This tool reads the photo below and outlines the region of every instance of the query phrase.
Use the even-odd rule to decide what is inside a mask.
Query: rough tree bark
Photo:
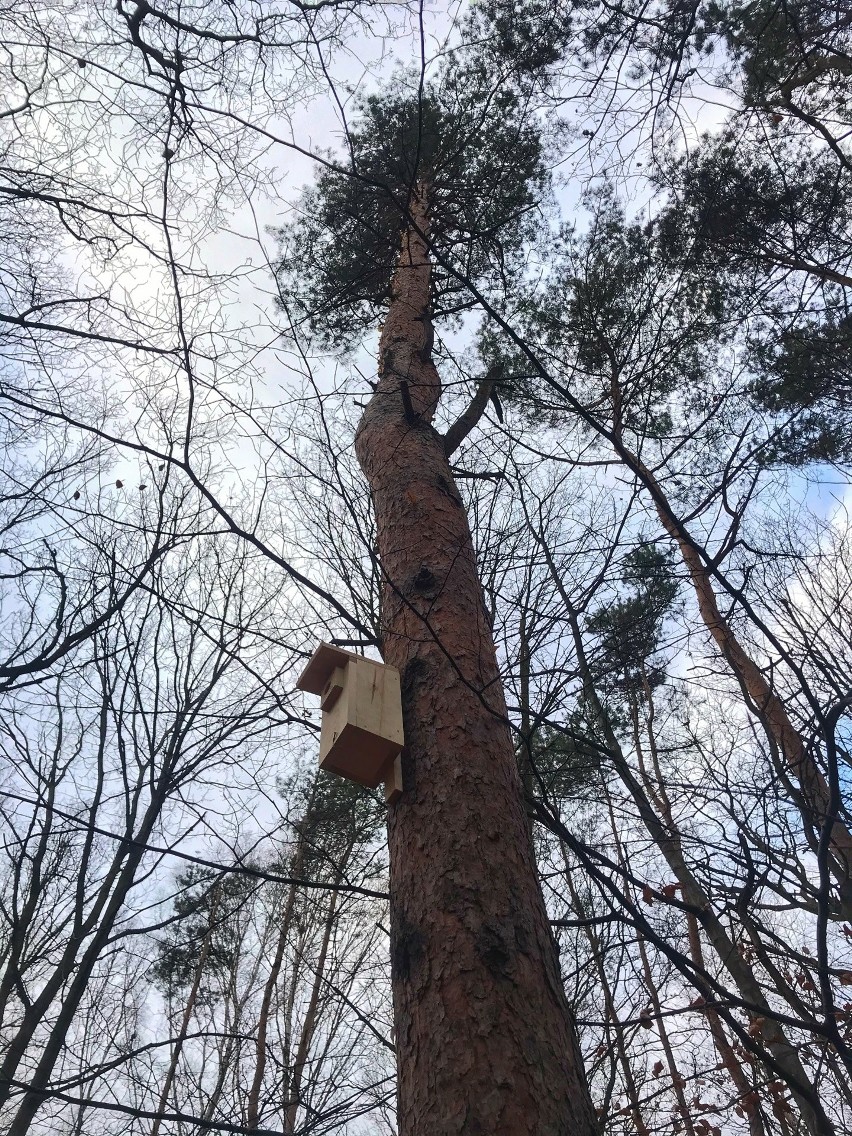
[[[403,763],[404,794],[389,812],[392,971],[398,1064],[399,1136],[494,1136],[586,1136],[597,1131],[526,827],[519,776],[508,729],[492,634],[480,585],[467,518],[449,467],[444,441],[432,424],[442,389],[431,355],[430,276],[426,190],[421,184],[413,195],[380,342],[379,383],[362,416],[355,450],[372,492],[384,585],[382,615],[384,656],[401,671],[406,747]]]

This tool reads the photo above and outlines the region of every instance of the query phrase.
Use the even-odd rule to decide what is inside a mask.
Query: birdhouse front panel
[[[323,713],[320,742],[320,767],[373,788],[392,774],[394,760],[404,746],[399,672],[395,668],[322,644],[315,653],[298,684],[301,688],[319,694]]]

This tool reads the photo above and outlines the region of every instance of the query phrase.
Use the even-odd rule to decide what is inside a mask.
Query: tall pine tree
[[[372,494],[382,575],[382,653],[401,672],[405,741],[403,796],[389,811],[392,970],[399,1082],[399,1132],[405,1136],[491,1133],[586,1136],[597,1130],[528,835],[518,769],[512,744],[489,618],[484,602],[467,516],[451,472],[450,453],[484,409],[488,386],[483,384],[461,421],[444,436],[433,425],[443,389],[433,358],[433,320],[473,304],[460,276],[495,298],[522,269],[524,247],[546,178],[538,132],[525,119],[520,96],[510,88],[489,92],[468,76],[446,76],[438,86],[381,94],[363,103],[359,122],[349,131],[350,169],[324,171],[307,197],[301,220],[284,233],[279,276],[288,311],[328,344],[348,343],[382,314],[377,384],[356,431],[356,452]]]

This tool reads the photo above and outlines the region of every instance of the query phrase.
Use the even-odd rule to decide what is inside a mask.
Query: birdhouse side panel
[[[402,718],[399,674],[395,667],[373,664],[365,661],[357,667],[357,693],[353,700],[354,715],[351,720],[360,728],[373,735],[397,746],[397,750],[403,746]]]
[[[382,708],[382,735],[402,748],[404,745],[404,737],[401,698],[401,687],[399,671],[395,667],[385,666],[384,693]]]

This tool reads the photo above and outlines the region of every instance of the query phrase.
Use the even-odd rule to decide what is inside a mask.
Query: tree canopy
[[[282,248],[276,271],[290,318],[331,347],[343,348],[376,323],[388,300],[392,268],[398,255],[400,233],[407,222],[411,193],[419,190],[428,202],[434,315],[449,318],[476,304],[468,289],[471,280],[499,304],[518,278],[540,223],[540,210],[548,179],[541,136],[535,118],[525,111],[521,94],[508,83],[493,90],[467,86],[464,74],[449,73],[419,88],[411,75],[401,73],[382,92],[363,99],[346,131],[347,163],[320,167],[315,185],[305,192],[297,208],[298,218],[279,232]]]

